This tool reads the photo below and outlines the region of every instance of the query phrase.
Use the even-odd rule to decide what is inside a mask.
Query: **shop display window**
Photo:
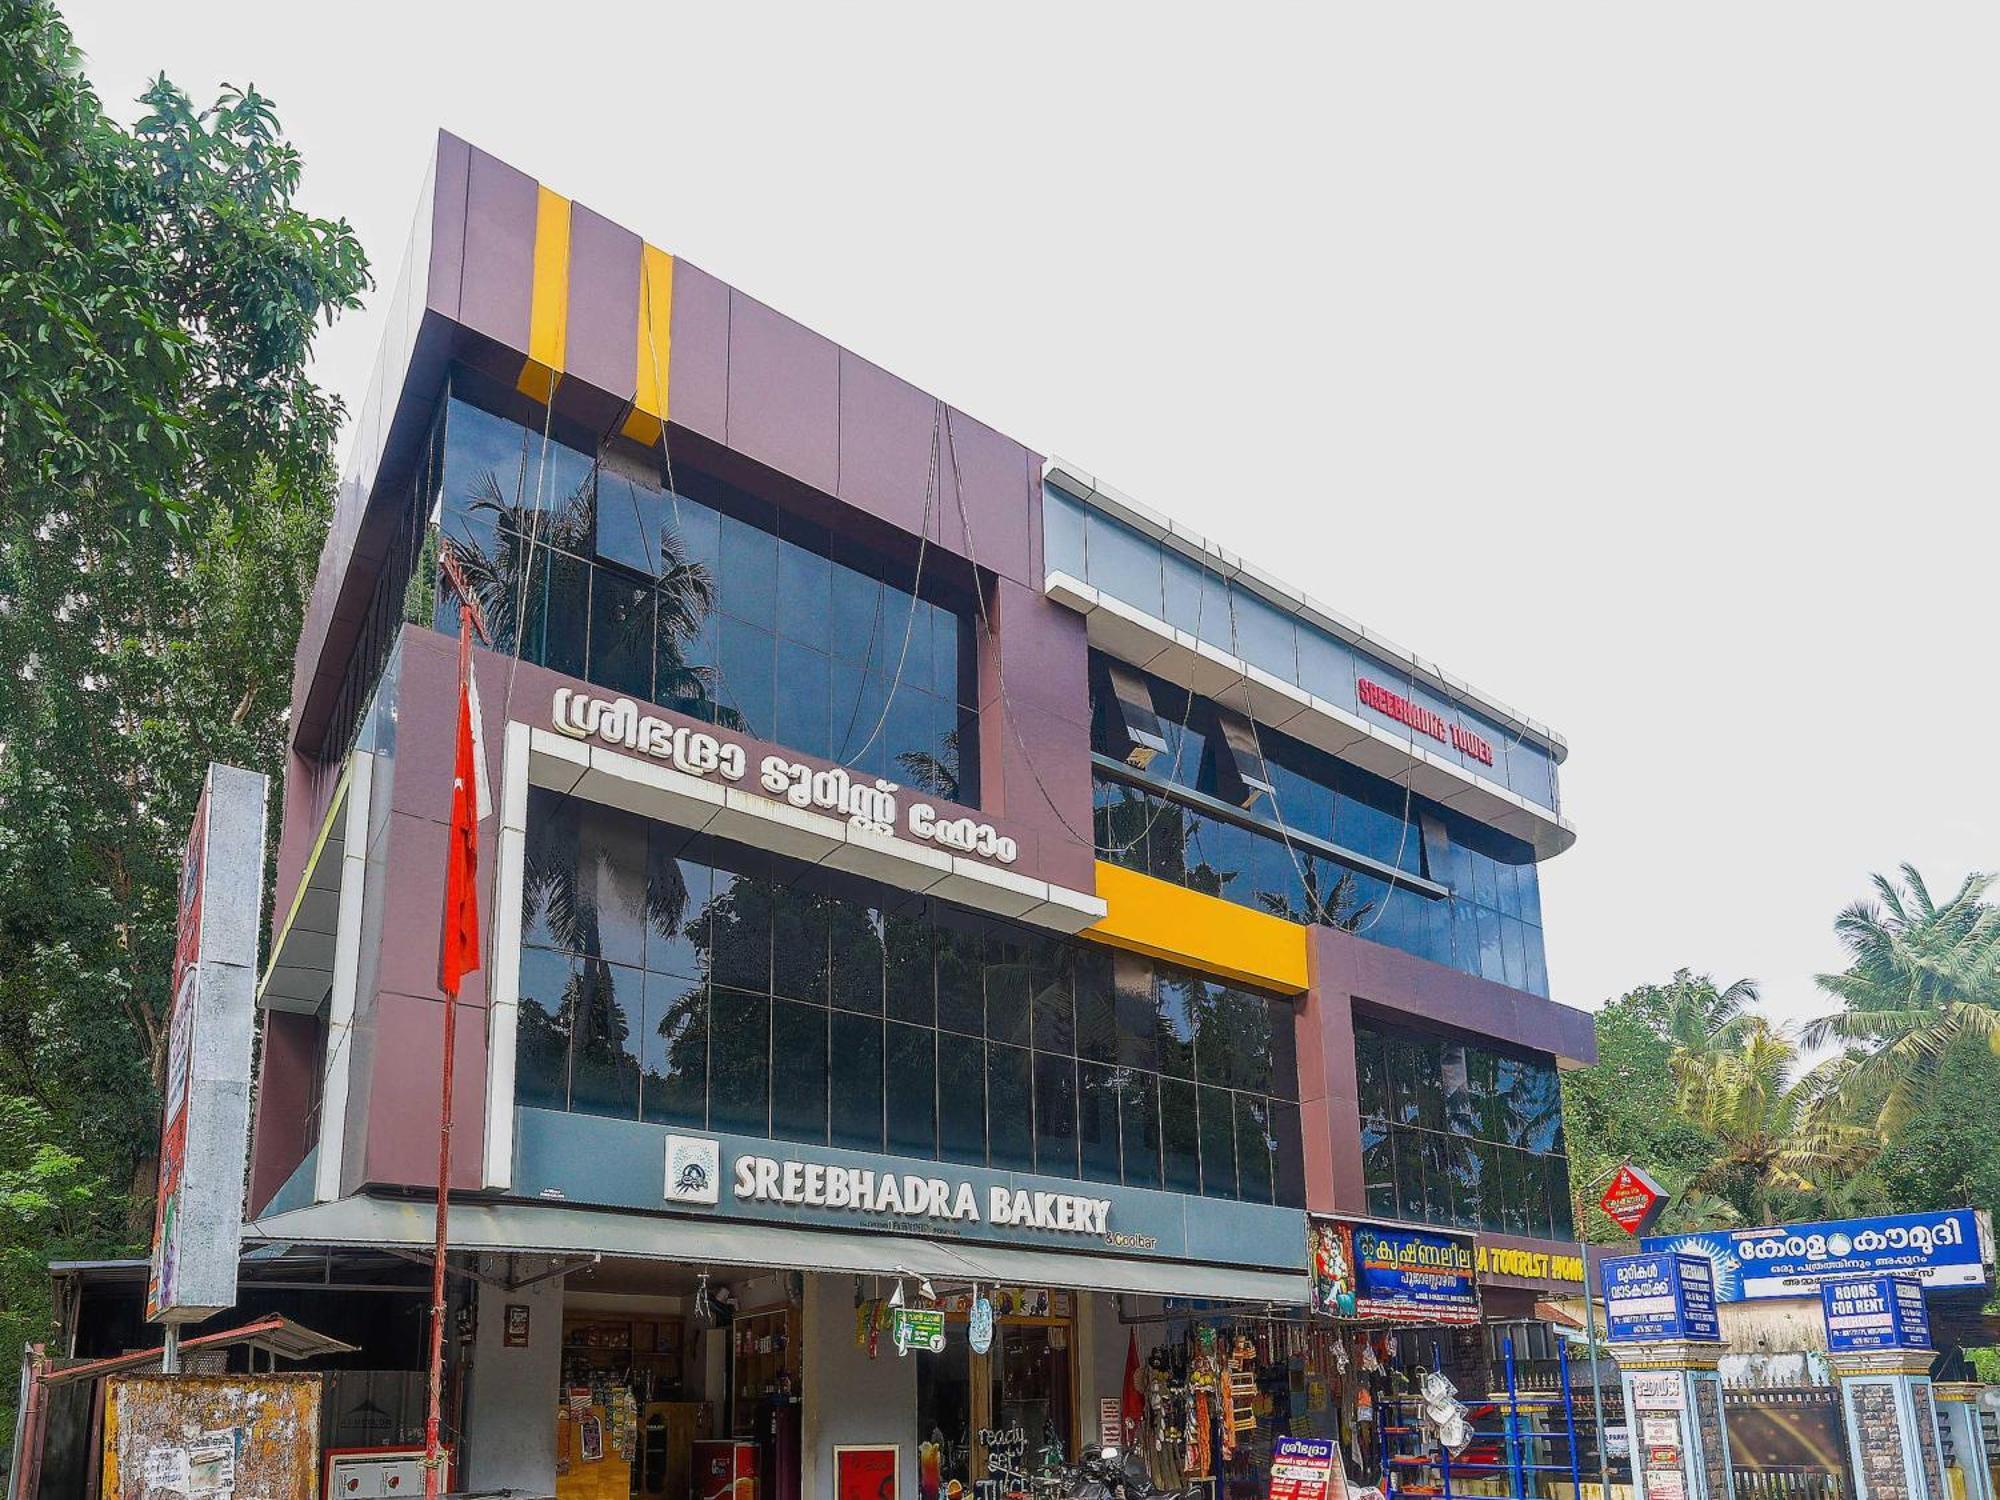
[[[519,1104],[1089,1180],[1303,1206],[1293,1001],[706,838],[611,808],[531,788],[524,867],[516,1097]]]

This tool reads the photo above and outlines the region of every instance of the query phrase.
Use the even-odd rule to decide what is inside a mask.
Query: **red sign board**
[[[1628,1163],[1619,1168],[1600,1200],[1600,1208],[1629,1235],[1643,1235],[1652,1227],[1667,1206],[1668,1194],[1646,1173]]]
[[[1367,678],[1359,678],[1358,683],[1359,701],[1369,708],[1442,742],[1448,741],[1458,751],[1490,767],[1494,762],[1494,752],[1490,742],[1458,723],[1448,723],[1440,714]]]

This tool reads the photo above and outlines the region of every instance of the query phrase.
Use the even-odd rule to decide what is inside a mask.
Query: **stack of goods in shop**
[[[1137,1381],[1144,1410],[1136,1445],[1154,1487],[1171,1492],[1184,1489],[1223,1500],[1264,1500],[1273,1442],[1281,1436],[1333,1439],[1352,1495],[1380,1481],[1384,1435],[1377,1422],[1396,1407],[1401,1352],[1396,1334],[1292,1321],[1253,1319],[1168,1325],[1174,1331],[1144,1359]]]

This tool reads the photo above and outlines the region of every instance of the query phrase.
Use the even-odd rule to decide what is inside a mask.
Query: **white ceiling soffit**
[[[348,801],[352,783],[352,758],[339,782],[259,986],[257,998],[258,1007],[311,1014],[318,1011],[332,984],[345,846]]]
[[[1028,877],[907,838],[864,831],[839,818],[686,773],[661,764],[536,727],[531,731],[529,777],[532,784],[762,849],[808,864],[822,864],[911,892],[932,895],[961,906],[1067,933],[1076,933],[1102,919],[1108,909],[1097,895]]]
[[[453,1250],[516,1254],[594,1254],[714,1266],[867,1275],[909,1274],[942,1280],[1037,1285],[1088,1291],[1306,1305],[1305,1274],[924,1239],[869,1231],[826,1230],[706,1218],[615,1213],[539,1203],[455,1203],[451,1208],[450,1245]],[[245,1243],[275,1242],[360,1248],[429,1248],[435,1235],[435,1208],[424,1201],[353,1197],[267,1217],[245,1225]]]
[[[1540,860],[1564,852],[1576,841],[1576,831],[1566,819],[1425,749],[1414,737],[1392,733],[1094,588],[1060,570],[1046,577],[1047,597],[1084,615],[1091,645],[1160,678],[1244,712],[1258,724],[1315,747],[1531,844]]]

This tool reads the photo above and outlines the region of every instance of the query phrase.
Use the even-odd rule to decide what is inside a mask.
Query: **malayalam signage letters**
[[[1927,1289],[1988,1286],[1992,1255],[1990,1218],[1985,1210],[1963,1209],[1795,1225],[1786,1225],[1645,1239],[1642,1249],[1702,1255],[1714,1266],[1718,1302],[1813,1296],[1821,1283],[1875,1275],[1913,1276]]]
[[[1331,1439],[1288,1437],[1277,1438],[1271,1457],[1269,1500],[1328,1500],[1331,1493],[1334,1444]]]
[[[1474,1244],[1470,1237],[1366,1222],[1312,1218],[1308,1220],[1308,1261],[1313,1309],[1337,1318],[1414,1323],[1477,1323],[1480,1317]]]
[[[1599,1201],[1601,1210],[1629,1235],[1638,1236],[1645,1234],[1657,1221],[1666,1208],[1669,1196],[1659,1184],[1641,1169],[1627,1162],[1619,1168]]]
[[[1615,1342],[1663,1340],[1719,1341],[1720,1337],[1712,1271],[1706,1261],[1697,1256],[1655,1252],[1606,1259],[1601,1268],[1609,1338]]]
[[[851,827],[888,838],[904,834],[949,852],[1011,865],[1018,859],[1018,843],[989,824],[966,816],[952,817],[924,799],[899,808],[899,785],[883,779],[860,777],[843,768],[820,769],[777,754],[766,754],[753,766],[744,745],[728,736],[661,717],[630,698],[605,699],[564,687],[555,690],[551,711],[552,726],[563,735],[582,740],[596,739],[663,763],[686,775],[749,785],[796,808],[823,812],[844,820]]]

